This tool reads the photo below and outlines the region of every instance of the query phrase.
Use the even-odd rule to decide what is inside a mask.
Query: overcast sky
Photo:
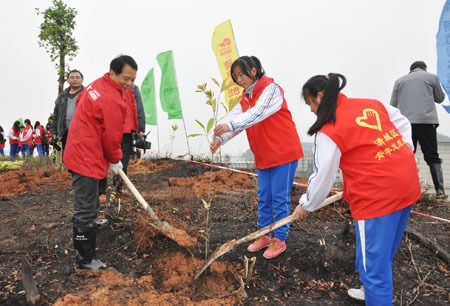
[[[156,56],[160,51],[173,50],[183,110],[188,134],[200,132],[195,119],[206,121],[210,114],[202,96],[195,92],[196,85],[220,76],[211,47],[211,37],[215,26],[228,19],[232,21],[239,54],[258,56],[267,74],[283,87],[291,111],[302,141],[312,141],[305,133],[316,118],[300,98],[300,88],[311,75],[338,72],[344,74],[349,81],[344,93],[352,97],[371,97],[388,103],[395,80],[409,71],[410,64],[416,60],[425,60],[431,72],[436,73],[436,48],[435,37],[444,0],[298,0],[294,1],[242,0],[217,1],[213,0],[181,0],[137,1],[102,0],[88,1],[65,0],[68,5],[77,9],[75,36],[80,49],[77,57],[71,62],[70,67],[82,70],[86,85],[107,72],[111,59],[120,54],[130,54],[140,65],[136,82],[140,86],[148,70],[154,66],[157,88],[160,76]],[[32,122],[39,120],[44,124],[53,109],[57,91],[56,71],[46,52],[38,46],[38,36],[41,17],[36,15],[35,8],[45,9],[51,4],[51,0],[17,1],[4,1],[0,15],[0,34],[3,71],[0,75],[0,125],[8,130],[16,118],[30,118]],[[166,113],[159,112],[161,151],[169,151],[170,124],[177,123],[180,127],[174,141],[174,152],[187,152],[182,121],[168,122]],[[223,152],[236,154],[247,150],[248,146],[244,133],[223,147]],[[438,105],[440,124],[438,132],[450,135],[449,115]],[[195,154],[207,151],[206,141],[202,139],[191,140],[191,151]],[[151,133],[151,140],[156,148],[156,127],[146,126]]]

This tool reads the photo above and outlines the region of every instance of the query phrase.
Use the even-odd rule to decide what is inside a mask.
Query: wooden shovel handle
[[[151,216],[154,220],[159,220],[159,219],[153,210],[135,187],[134,185],[129,179],[122,169],[119,169],[119,174],[122,179],[131,191],[135,197],[143,207]]]
[[[293,215],[291,215],[261,229],[251,233],[244,237],[237,240],[233,240],[229,241],[217,248],[214,252],[196,274],[193,279],[197,279],[205,271],[208,266],[218,258],[231,250],[236,246],[243,243],[254,240],[284,225],[296,221],[293,219]],[[327,198],[319,205],[317,209],[322,208],[342,198],[342,191],[336,194]]]

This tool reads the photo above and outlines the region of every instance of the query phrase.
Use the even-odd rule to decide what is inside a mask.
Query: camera
[[[61,147],[59,146],[57,142],[59,140],[55,137],[51,137],[51,139],[49,143],[51,146],[52,144],[53,149],[55,149],[57,151],[61,151]]]
[[[148,133],[146,135],[142,135],[138,133],[134,132],[133,131],[132,138],[132,145],[134,148],[143,149],[145,154],[145,150],[147,150],[151,149],[151,142],[150,142],[146,140]]]

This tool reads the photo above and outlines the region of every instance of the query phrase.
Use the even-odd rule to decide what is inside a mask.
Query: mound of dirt
[[[224,263],[216,263],[211,266],[211,272],[199,280],[194,282],[192,277],[195,273],[195,268],[201,265],[203,261],[188,257],[180,253],[175,253],[166,257],[160,258],[153,264],[151,268],[157,278],[147,275],[135,279],[124,275],[112,268],[101,272],[97,275],[93,273],[86,287],[80,295],[68,294],[56,301],[55,306],[98,305],[225,305],[234,305],[238,300],[238,293],[232,284],[237,282],[232,274],[236,271],[234,266]]]
[[[225,170],[221,170],[214,172],[206,172],[199,176],[186,178],[169,178],[168,183],[170,187],[180,187],[189,188],[194,195],[200,197],[206,197],[210,186],[212,194],[229,192],[230,190],[254,188],[256,183],[253,178],[245,174],[237,173]]]
[[[23,195],[32,191],[62,190],[68,188],[71,184],[71,175],[66,171],[59,171],[52,168],[50,168],[43,170],[25,170],[11,171],[0,174],[0,180],[3,184],[0,184],[0,200],[8,200]]]
[[[155,172],[156,171],[160,171],[174,167],[174,163],[169,161],[170,160],[163,160],[160,162],[156,163],[153,161],[141,159],[137,159],[139,160],[134,160],[129,162],[128,169],[128,173],[131,174],[146,173],[146,174]]]

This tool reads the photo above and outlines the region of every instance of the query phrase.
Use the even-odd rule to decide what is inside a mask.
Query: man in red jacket
[[[93,270],[107,267],[101,261],[95,258],[96,226],[95,222],[99,208],[98,192],[99,188],[99,181],[107,175],[108,167],[116,176],[122,167],[121,160],[123,156],[121,148],[121,142],[126,114],[126,96],[136,77],[137,65],[132,56],[122,55],[112,60],[109,73],[91,83],[81,94],[77,102],[77,107],[69,130],[64,157],[64,163],[72,173],[72,186],[74,194],[74,203],[73,222],[74,234],[73,239],[76,252],[76,260],[78,267]]]

